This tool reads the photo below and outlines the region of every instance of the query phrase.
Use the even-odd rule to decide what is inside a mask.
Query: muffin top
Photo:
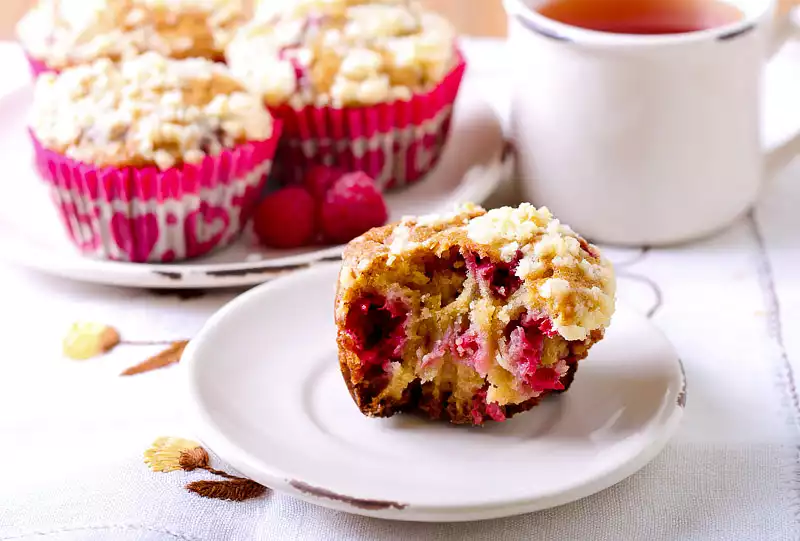
[[[246,91],[229,73],[225,66],[203,59],[173,60],[154,53],[147,53],[116,64],[106,59],[68,69],[59,74],[43,74],[36,83],[30,128],[43,146],[79,161],[99,166],[155,166],[165,169],[185,163],[194,163],[242,142],[268,139],[272,135],[273,121],[259,97]]]
[[[168,57],[179,58],[199,57],[220,60],[224,57],[224,50],[234,29],[243,19],[241,0],[41,0],[20,22],[17,31],[23,46],[30,55],[45,62],[50,68],[59,69],[103,58],[115,60],[148,51],[154,51]]]
[[[354,240],[346,247],[339,286],[346,289],[362,276],[376,273],[383,269],[402,268],[407,262],[427,253],[444,254],[455,246],[464,254],[472,254],[473,262],[467,261],[466,266],[476,265],[475,272],[485,278],[489,271],[499,270],[505,281],[518,284],[502,293],[501,298],[492,309],[498,319],[507,323],[514,319],[523,308],[546,316],[551,320],[553,330],[566,340],[585,340],[593,331],[605,329],[614,311],[616,285],[612,266],[599,250],[554,217],[546,207],[537,208],[526,202],[517,207],[503,207],[487,211],[477,206],[468,204],[448,214],[404,218],[401,222],[374,229]],[[485,287],[498,288],[492,278]]]
[[[410,99],[413,93],[427,90],[437,85],[458,62],[454,29],[443,17],[425,10],[414,0],[298,0],[286,9],[266,18],[258,18],[239,29],[229,46],[226,55],[232,71],[271,106],[287,103],[294,107],[309,105],[355,106]]]

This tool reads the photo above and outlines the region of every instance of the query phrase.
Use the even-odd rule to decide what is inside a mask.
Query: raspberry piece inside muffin
[[[486,390],[481,390],[476,393],[470,414],[473,425],[481,425],[486,418],[497,421],[504,421],[506,418],[505,414],[502,408],[495,403],[486,403]]]
[[[500,298],[505,299],[517,290],[521,284],[521,280],[514,274],[522,254],[520,253],[511,263],[497,262],[482,258],[475,254],[467,254],[466,258],[468,267],[470,271],[476,278],[481,286],[487,289]]]
[[[525,206],[488,211],[469,205],[449,215],[406,218],[400,223],[374,229],[348,244],[337,290],[336,312],[340,366],[354,400],[364,414],[385,417],[404,410],[461,424],[481,424],[489,420],[502,421],[537,404],[548,393],[565,391],[571,383],[579,360],[586,356],[591,346],[601,338],[613,312],[615,283],[611,267],[599,251],[553,217],[548,210]]]
[[[399,357],[405,342],[405,331],[403,327],[407,311],[401,301],[390,301],[383,297],[375,295],[369,295],[355,302],[347,317],[346,331],[353,341],[355,351],[364,364],[382,364],[386,361]]]

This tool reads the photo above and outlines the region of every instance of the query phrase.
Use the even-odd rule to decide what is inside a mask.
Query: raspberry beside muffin
[[[571,382],[579,360],[586,356],[591,346],[601,339],[613,313],[615,284],[611,266],[598,250],[553,217],[547,209],[524,204],[517,208],[504,208],[488,211],[469,205],[450,215],[419,217],[372,230],[348,245],[338,283],[335,315],[338,331],[339,359],[344,378],[358,407],[367,415],[388,416],[400,411],[413,411],[459,423],[480,424],[489,419],[502,420],[536,405],[543,396],[566,389]]]

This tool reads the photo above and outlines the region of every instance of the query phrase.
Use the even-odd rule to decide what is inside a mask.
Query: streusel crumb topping
[[[21,42],[28,53],[45,62],[52,68],[59,69],[103,58],[117,60],[148,51],[154,51],[173,58],[199,57],[220,60],[235,28],[245,20],[241,0],[41,0],[20,22],[17,29]]]
[[[227,50],[227,59],[232,71],[273,106],[288,102],[296,108],[307,104],[342,106],[364,105],[410,99],[413,93],[426,90],[438,84],[457,63],[454,28],[442,17],[425,10],[414,0],[298,0],[289,8],[265,19],[257,19],[241,28]]]
[[[273,121],[259,97],[248,92],[230,76],[226,66],[202,59],[171,60],[152,52],[118,64],[102,59],[86,65],[68,69],[58,75],[46,74],[37,79],[31,122],[32,131],[44,146],[77,160],[96,165],[133,166],[155,165],[163,170],[184,163],[194,163],[243,142],[268,139],[272,133]]]
[[[566,340],[582,340],[593,330],[606,327],[614,310],[615,281],[611,264],[602,256],[597,248],[590,245],[566,225],[560,223],[546,207],[537,208],[527,202],[515,208],[506,207],[490,210],[485,214],[470,221],[466,229],[469,239],[499,251],[503,260],[509,262],[520,255],[515,272],[516,276],[528,283],[536,284],[534,290],[548,307],[551,314],[558,314],[553,319],[554,327]]]
[[[421,250],[432,250],[448,239],[462,238],[476,251],[505,262],[522,284],[518,291],[496,306],[496,317],[507,322],[515,318],[524,307],[538,307],[551,319],[554,329],[566,340],[585,340],[593,330],[604,329],[609,323],[615,307],[615,280],[612,265],[596,248],[554,217],[546,207],[537,208],[527,202],[517,207],[503,207],[487,211],[475,205],[464,205],[452,213],[406,218],[392,228],[392,233],[385,238],[381,250],[387,252],[386,264],[390,266]],[[345,279],[356,279],[344,273]]]

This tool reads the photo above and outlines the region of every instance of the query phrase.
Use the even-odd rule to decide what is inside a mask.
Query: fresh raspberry
[[[321,228],[326,240],[335,243],[346,243],[374,227],[383,225],[388,217],[385,201],[371,178],[363,172],[352,172],[344,175],[336,181],[326,194],[320,210],[320,218]]]
[[[334,167],[330,167],[317,165],[310,168],[306,173],[303,179],[303,184],[312,196],[316,202],[321,203],[324,199],[327,192],[337,180],[347,173],[345,171]]]
[[[279,190],[267,196],[259,205],[254,216],[254,230],[261,243],[267,246],[277,248],[294,248],[308,245],[314,237],[315,231],[315,205],[313,199],[305,188],[297,186],[290,186]]]

